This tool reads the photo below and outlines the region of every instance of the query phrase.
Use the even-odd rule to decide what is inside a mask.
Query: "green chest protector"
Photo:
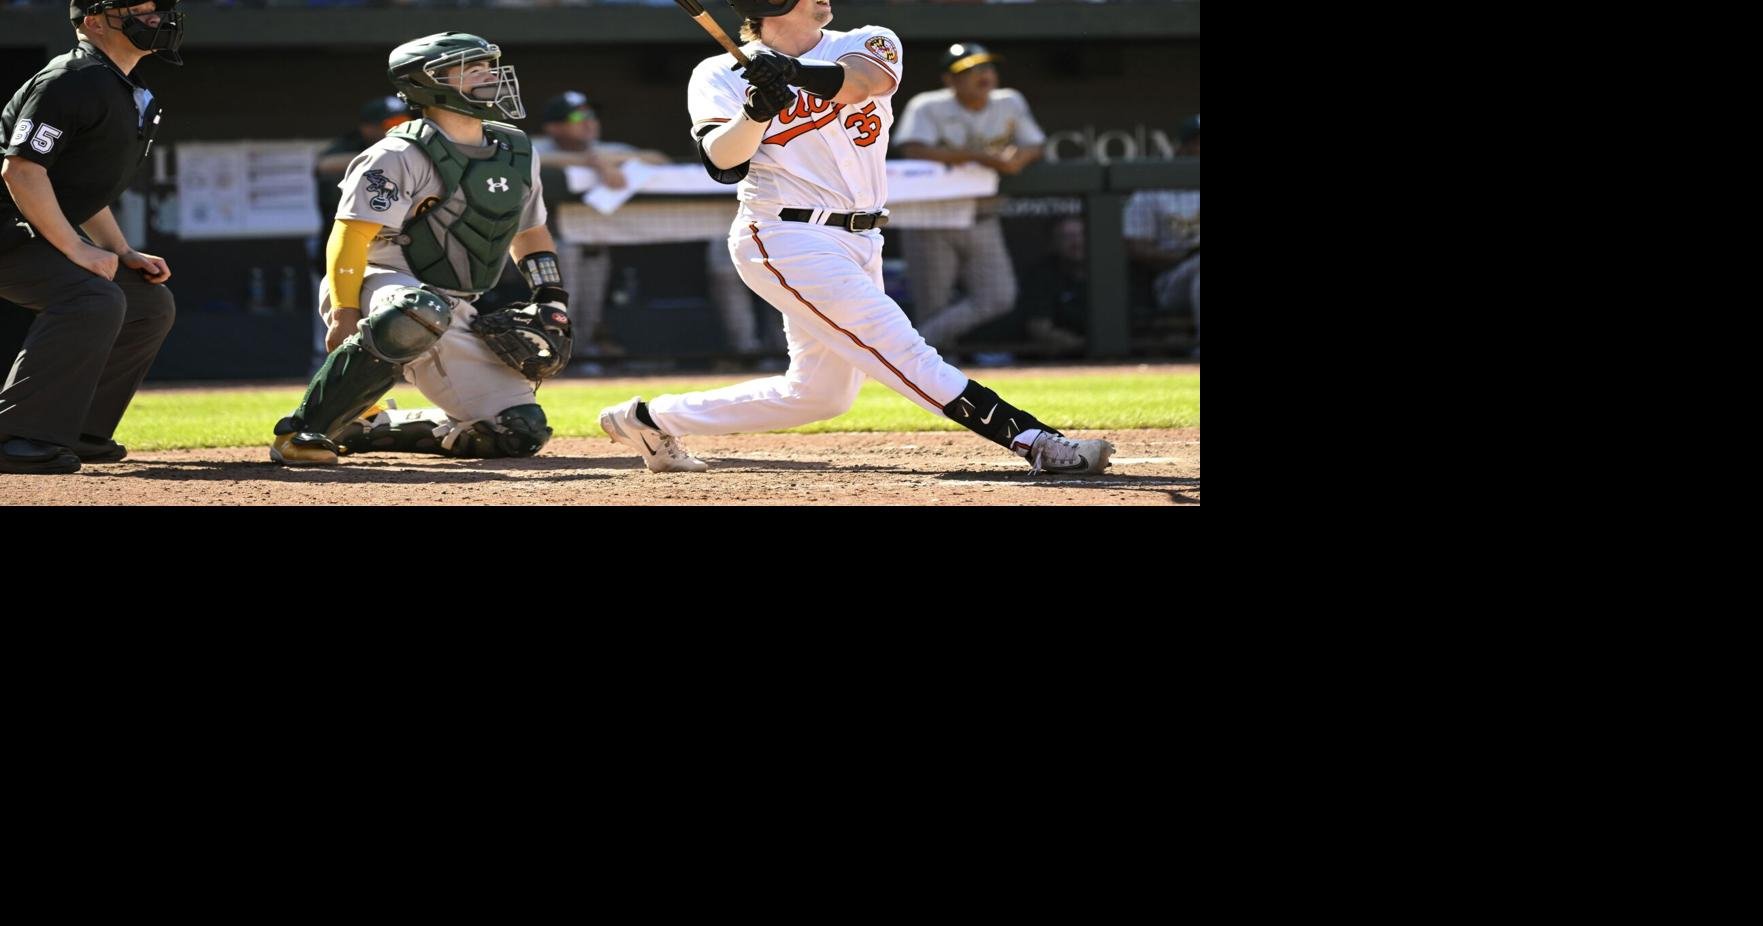
[[[497,147],[494,156],[482,159],[469,159],[430,122],[418,118],[393,128],[387,135],[404,138],[421,147],[431,161],[443,188],[436,205],[406,220],[398,240],[411,271],[422,282],[453,291],[483,292],[496,285],[518,226],[530,182],[532,155],[530,138],[513,126],[486,121],[484,135]],[[463,204],[455,201],[454,192],[462,193]],[[463,266],[454,256],[463,255]]]

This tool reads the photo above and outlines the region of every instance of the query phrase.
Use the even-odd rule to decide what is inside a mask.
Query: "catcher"
[[[343,194],[326,248],[326,274],[318,307],[327,324],[327,357],[293,414],[276,423],[270,458],[284,465],[335,465],[340,454],[374,451],[422,452],[458,457],[514,457],[535,455],[553,435],[535,395],[537,384],[565,368],[573,346],[565,293],[541,195],[538,160],[525,133],[491,116],[515,121],[525,116],[513,67],[501,65],[499,47],[475,35],[448,32],[408,41],[390,52],[388,73],[392,87],[421,116],[398,126],[354,159],[339,186]],[[532,289],[530,300],[481,314],[472,302],[495,285],[511,256]],[[401,374],[439,408],[402,411],[377,404]]]

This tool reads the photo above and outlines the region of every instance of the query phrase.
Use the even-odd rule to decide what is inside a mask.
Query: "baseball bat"
[[[750,65],[750,60],[730,38],[721,27],[707,12],[698,0],[676,0],[677,4],[683,9],[713,38],[743,66]]]

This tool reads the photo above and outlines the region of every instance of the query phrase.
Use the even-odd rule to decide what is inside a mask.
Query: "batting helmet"
[[[70,0],[69,20],[77,25],[87,15],[102,15],[105,11],[116,10],[122,17],[121,30],[136,48],[148,51],[174,65],[183,65],[183,60],[178,51],[184,36],[183,27],[183,13],[176,9],[179,0],[156,0],[154,11],[146,14],[132,14],[126,8],[140,4],[144,0]],[[138,15],[159,15],[158,26],[150,26],[138,19]]]
[[[799,0],[729,0],[730,6],[743,17],[760,18],[783,15],[789,13]]]
[[[439,108],[482,119],[490,119],[499,115],[511,120],[523,119],[526,113],[520,99],[519,84],[512,66],[496,66],[500,58],[499,47],[476,35],[456,32],[444,32],[409,41],[395,48],[388,57],[388,77],[398,96],[413,106]],[[448,68],[486,60],[490,62],[494,83],[486,82],[467,90],[461,89],[459,78],[447,79],[444,74]]]

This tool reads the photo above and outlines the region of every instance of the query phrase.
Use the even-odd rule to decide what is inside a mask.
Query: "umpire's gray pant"
[[[904,248],[919,333],[931,345],[947,349],[963,334],[1011,311],[1017,298],[1017,283],[998,217],[979,218],[970,227],[958,229],[911,229],[905,235]],[[960,302],[950,303],[957,275],[967,295]]]
[[[0,435],[23,437],[64,446],[75,444],[83,434],[102,440],[110,439],[174,322],[174,296],[164,285],[147,284],[138,272],[120,265],[114,280],[105,280],[71,262],[48,242],[37,237],[0,254],[0,296],[37,314],[0,392]]]

